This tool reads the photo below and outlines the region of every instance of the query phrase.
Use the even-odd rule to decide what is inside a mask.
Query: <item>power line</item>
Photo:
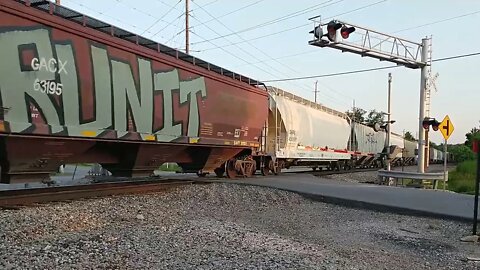
[[[480,52],[475,52],[477,53],[472,53],[460,55],[447,57],[442,58],[438,58],[431,61],[433,62],[437,62],[450,60],[455,59],[468,57],[480,55]]]
[[[235,13],[252,6],[264,1],[265,0],[259,0],[255,2],[239,8],[224,14],[216,17],[216,19],[219,19],[224,17]],[[215,18],[211,19],[201,23],[202,24],[197,25],[197,27],[203,25],[207,23],[215,20]]]
[[[204,5],[203,7],[205,7],[215,3],[219,1],[220,0],[214,0]]]
[[[367,72],[379,70],[390,69],[400,67],[398,66],[388,66],[386,67],[380,67],[367,69],[357,70],[342,72],[326,74],[298,77],[280,79],[266,80],[262,80],[262,82],[275,82],[286,81],[299,80],[317,78],[328,77],[344,75],[351,74]]]
[[[244,43],[248,41],[252,41],[265,38],[283,33],[307,26],[312,26],[310,25],[312,24],[308,23],[307,24],[303,24],[299,25],[269,34],[260,36],[253,38],[245,40],[247,41],[242,41],[234,43],[235,44],[239,44]],[[326,20],[339,16],[355,12],[364,9],[368,8],[372,6],[377,5],[384,2],[389,0],[383,0],[376,2],[345,12],[331,16],[323,19]],[[217,47],[206,48],[200,51],[207,51],[219,48]],[[227,45],[229,44],[221,45],[221,46],[224,47],[232,46],[233,44]]]
[[[159,22],[163,20],[163,16],[164,17],[170,13],[181,1],[182,0],[179,0],[174,6],[170,6],[172,7],[163,15],[159,18],[152,24],[141,33],[140,35],[142,35],[149,30]]]
[[[173,20],[166,25],[155,33],[155,34],[152,35],[152,39],[154,37],[162,31],[166,29],[167,27],[171,25],[180,18],[184,15],[185,15],[185,12],[184,12],[178,16]]]
[[[286,81],[299,80],[316,78],[329,77],[345,75],[375,71],[380,70],[390,69],[399,67],[401,66],[388,66],[386,67],[381,67],[366,69],[357,70],[342,72],[326,74],[298,77],[288,78],[282,79],[266,80],[262,80],[262,82],[277,82]],[[480,55],[480,52],[474,52],[476,53],[472,53],[466,54],[453,56],[435,59],[431,61],[434,62],[438,62],[468,57]]]
[[[184,26],[185,25],[185,21],[183,20],[176,20],[177,23],[176,24],[174,30],[175,30],[174,34],[170,39],[165,42],[165,44],[167,44],[171,41],[173,40],[173,46],[176,46],[177,44],[177,40],[176,38],[186,30]],[[181,27],[178,26],[181,21],[182,23]],[[178,32],[175,35],[175,33],[177,30]],[[179,27],[180,29],[182,30],[178,31]]]
[[[477,11],[465,14],[464,14],[457,16],[431,22],[416,26],[403,29],[392,32],[393,33],[397,33],[415,29],[440,23],[472,15],[480,13],[480,11]],[[306,51],[288,55],[278,57],[278,58],[275,59],[280,59],[309,54],[315,52],[317,51],[311,51]],[[264,59],[259,61],[251,63],[254,64],[261,63],[271,61],[268,59]],[[249,41],[270,36],[275,35],[279,32],[257,38],[251,39]],[[217,48],[208,48],[201,51],[206,51],[208,50],[215,49]],[[288,29],[285,31],[289,31],[300,27],[293,27],[295,28]],[[243,65],[239,65],[238,67],[245,66]],[[242,42],[244,41],[240,42],[238,43],[244,43]]]
[[[280,56],[273,59],[267,58],[269,59],[263,59],[255,62],[249,63],[252,64],[258,64],[268,62],[272,60],[278,60],[282,59],[289,58],[301,55],[309,54],[314,53],[319,51],[317,50],[308,50],[310,51],[305,51],[297,53],[285,55]],[[236,68],[241,67],[246,65],[247,64],[243,64],[241,65],[233,66]]]
[[[123,21],[120,20],[112,16],[108,15],[103,12],[95,10],[81,3],[78,3],[74,1],[70,0],[68,0],[68,1],[73,3],[77,5],[82,7],[83,8],[94,12],[99,14],[110,18],[122,24],[128,25],[136,29],[138,29],[138,27],[137,26],[127,22]]]
[[[331,4],[327,4],[333,1],[334,0],[329,0],[324,2],[323,2],[299,11],[294,12],[283,16],[279,18],[272,20],[253,26],[234,32],[229,34],[217,36],[217,37],[205,40],[205,41],[197,42],[194,44],[206,43],[204,42],[213,41],[222,38],[245,32],[260,28],[289,19],[312,11],[321,8],[338,3],[339,3],[345,0],[339,0]]]
[[[124,0],[115,0],[116,2],[121,4],[134,10],[140,13],[144,13],[143,14],[148,16],[154,19],[158,19],[158,18],[151,14],[142,10],[137,8],[136,6],[130,5],[127,4],[122,1]],[[161,20],[161,21],[166,22],[168,21]]]
[[[252,58],[257,58],[253,54],[241,47],[237,45],[235,45],[235,47],[244,53]],[[278,76],[255,65],[252,65],[260,70],[273,76]],[[276,72],[281,73],[283,73],[271,65],[265,64],[268,68]],[[214,16],[194,2],[192,2],[200,8],[207,14],[213,18],[215,18]],[[207,25],[206,26],[207,28],[216,34],[220,35],[219,34],[216,30],[211,27]],[[218,20],[220,24],[221,24],[227,29],[231,31],[229,27],[219,20]],[[238,58],[238,56],[233,54],[229,51],[228,54],[233,55]],[[233,43],[226,38],[224,39],[228,41],[232,43]],[[213,42],[209,41],[208,42],[213,44]],[[199,19],[195,18],[194,19],[198,21],[198,20]],[[246,62],[248,61],[244,60],[242,61]],[[242,37],[237,34],[240,38]],[[258,47],[257,50],[259,50]]]
[[[274,59],[264,51],[260,49],[250,42],[247,42],[249,45],[264,55],[275,61],[280,65],[285,67],[294,72],[298,71],[284,64],[279,61]],[[234,33],[234,31],[217,18],[204,8],[198,5],[197,3],[193,2],[193,3],[201,9],[207,14],[211,17],[213,18],[224,27],[228,30]],[[234,45],[243,52],[254,58],[256,58],[255,56],[248,51],[237,45]],[[286,74],[279,70],[275,67],[264,63],[264,65],[268,66],[271,69],[279,73]],[[310,87],[307,87],[303,85],[298,84],[298,87],[302,88],[305,90],[310,91]],[[206,27],[210,29],[210,30],[217,34],[218,34],[218,32],[208,26]],[[237,33],[234,34],[240,38],[240,39],[245,40]],[[334,90],[329,89],[332,91]]]
[[[274,58],[247,40],[246,40],[239,34],[230,28],[217,18],[216,18],[205,9],[194,2],[194,4],[204,11],[206,13],[223,26],[230,31],[235,35],[265,56],[274,61],[280,65],[296,73],[298,71]],[[335,90],[328,86],[322,82],[320,82],[326,89],[334,93],[344,96],[340,91]],[[298,85],[301,88],[310,92],[311,89],[310,86]],[[286,74],[281,72],[277,69],[269,65],[266,65],[270,68],[280,73]],[[328,97],[333,100],[337,100],[335,98],[330,96],[323,92],[321,94]],[[357,11],[366,7],[361,7],[347,12],[346,13]],[[238,47],[238,45],[234,46],[238,48],[244,52],[254,57],[248,52],[243,49]],[[265,64],[266,61],[260,61],[259,63]],[[215,30],[214,32],[218,34]],[[253,63],[249,65],[254,65]],[[367,5],[370,6],[372,5]],[[350,98],[352,97],[347,97]]]
[[[419,28],[436,24],[452,20],[460,18],[469,16],[480,13],[480,11],[476,11],[474,12],[473,12],[449,18],[431,22],[416,26],[407,28],[393,32],[393,33],[397,33],[405,31]]]

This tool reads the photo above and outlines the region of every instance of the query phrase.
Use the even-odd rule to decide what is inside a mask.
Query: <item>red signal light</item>
[[[429,130],[430,122],[431,121],[426,120],[425,119],[422,123],[424,129]]]
[[[342,27],[342,24],[339,23],[333,20],[329,22],[327,26],[327,35],[328,39],[332,42],[334,42],[336,37],[336,31]]]
[[[340,31],[341,35],[343,39],[348,39],[349,35],[353,32],[355,31],[355,27],[351,27],[343,26]]]

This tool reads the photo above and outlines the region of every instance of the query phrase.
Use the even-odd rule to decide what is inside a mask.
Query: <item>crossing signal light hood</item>
[[[343,39],[348,39],[349,35],[355,31],[355,27],[348,27],[344,25],[343,27],[342,25],[340,32]]]
[[[431,125],[433,130],[436,131],[438,131],[440,123],[434,118],[426,118],[422,121],[422,125],[424,129],[429,130],[430,125]]]
[[[321,26],[319,25],[317,26],[316,26],[314,30],[313,30],[308,33],[314,34],[315,38],[321,38],[323,35],[323,30]]]
[[[341,24],[334,20],[331,20],[327,25],[327,35],[328,39],[332,42],[334,42],[336,37],[336,33],[338,29],[342,28],[342,24]]]
[[[308,33],[313,34],[314,34],[315,38],[319,39],[323,37],[324,36],[326,36],[330,42],[335,42],[336,40],[337,31],[340,29],[340,34],[343,39],[348,39],[350,34],[354,32],[355,31],[355,27],[350,27],[343,24],[335,20],[331,20],[327,25],[326,29],[327,31],[325,35],[324,33],[321,25],[315,26],[314,30],[313,30]]]

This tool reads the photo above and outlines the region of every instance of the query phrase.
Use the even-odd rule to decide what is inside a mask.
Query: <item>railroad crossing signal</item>
[[[319,39],[322,44],[328,44],[330,40],[330,42],[337,42],[337,33],[340,28],[340,34],[343,39],[348,39],[351,33],[355,31],[355,27],[351,26],[348,26],[335,20],[331,20],[327,25],[326,23],[326,30],[328,32],[324,34],[322,27],[322,25],[315,26],[314,30],[313,30],[308,33],[313,33],[315,37],[315,38]],[[327,40],[320,40],[320,39],[325,36],[328,38],[328,42]]]
[[[453,132],[454,131],[454,127],[448,115],[446,115],[442,122],[440,124],[439,128],[445,140],[449,140],[448,139]]]
[[[423,128],[427,130],[429,130],[430,125],[431,125],[433,130],[436,131],[440,128],[439,127],[440,123],[434,118],[425,118],[422,122]]]

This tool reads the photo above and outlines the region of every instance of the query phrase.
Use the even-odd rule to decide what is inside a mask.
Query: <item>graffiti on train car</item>
[[[109,130],[116,130],[116,137],[122,137],[133,131],[141,135],[143,139],[151,139],[154,134],[157,141],[171,141],[183,135],[193,137],[199,135],[200,125],[200,113],[199,102],[206,100],[207,92],[204,76],[188,80],[181,80],[178,69],[171,68],[159,71],[154,69],[151,61],[126,52],[119,52],[128,55],[121,59],[112,54],[106,46],[92,43],[83,39],[82,43],[88,43],[89,56],[78,52],[74,42],[53,40],[51,30],[45,28],[0,31],[0,106],[8,108],[8,112],[3,114],[3,120],[9,123],[10,131],[18,133],[31,132],[37,120],[51,128],[48,132],[74,136],[100,136]],[[86,94],[84,89],[89,83],[92,90]],[[85,111],[91,111],[90,115],[85,118]]]

